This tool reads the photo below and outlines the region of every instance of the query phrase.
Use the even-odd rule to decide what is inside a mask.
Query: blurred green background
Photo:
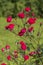
[[[17,17],[17,13],[23,9],[23,8],[27,6],[31,8],[31,11],[35,13],[36,15],[36,17],[43,17],[43,0],[0,0],[0,17],[6,17],[10,15],[13,17]]]

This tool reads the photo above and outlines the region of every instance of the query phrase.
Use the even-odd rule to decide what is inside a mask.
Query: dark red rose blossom
[[[26,44],[24,43],[26,42],[20,41],[21,49],[25,51],[27,48]]]
[[[21,45],[21,49],[25,51],[27,48],[26,44],[22,44],[24,45]]]
[[[6,50],[10,49],[10,47],[11,46],[7,45],[5,46]]]
[[[3,53],[5,50],[4,48],[1,49]]]
[[[1,65],[8,65],[6,63],[2,63]]]
[[[30,12],[31,8],[30,10],[30,7],[26,7],[25,10],[26,12]]]
[[[30,32],[32,32],[34,28],[35,27],[29,27],[28,30]]]
[[[5,26],[5,28],[10,30],[11,32],[13,30],[15,25],[14,24],[10,24],[7,26]]]
[[[32,56],[38,53],[34,51],[33,51],[28,54],[31,56]]]
[[[7,60],[11,60],[11,56],[9,54],[7,57]]]
[[[21,32],[20,31],[18,35],[21,36],[23,36],[25,34]]]
[[[18,14],[18,17],[23,18],[25,17],[24,13],[22,12]]]
[[[26,32],[26,28],[24,28],[20,31],[24,33]]]
[[[15,25],[13,24],[9,24],[8,29],[13,30],[13,29]]]
[[[29,59],[29,56],[28,55],[24,55],[24,59],[25,61]]]
[[[7,18],[7,22],[11,22],[12,20],[12,16],[8,16]]]
[[[8,26],[5,26],[5,29],[8,29]]]
[[[26,44],[22,41],[20,41],[20,44],[22,45]]]
[[[21,30],[18,34],[19,36],[23,36],[26,31],[26,28],[25,28],[21,29]]]
[[[30,24],[30,25],[35,23],[36,22],[36,18],[29,18],[27,22]]]

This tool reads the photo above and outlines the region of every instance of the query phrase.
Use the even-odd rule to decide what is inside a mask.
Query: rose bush
[[[31,9],[28,7],[25,8],[25,12],[18,13],[18,16],[22,20],[23,27],[20,26],[20,25],[16,24],[15,23],[12,23],[12,17],[10,16],[7,18],[7,22],[9,22],[10,23],[5,26],[5,29],[8,30],[17,36],[19,36],[20,38],[23,38],[25,41],[21,40],[20,41],[16,42],[16,45],[17,45],[17,49],[13,51],[10,50],[11,47],[10,47],[10,45],[6,45],[4,48],[1,49],[1,50],[4,53],[5,57],[6,57],[7,61],[11,61],[17,64],[16,65],[29,65],[28,61],[30,61],[30,64],[35,64],[35,65],[39,65],[41,63],[43,65],[43,59],[42,58],[43,57],[43,52],[41,46],[40,46],[40,38],[42,33],[40,32],[43,23],[41,23],[39,24],[39,28],[40,30],[38,30],[37,35],[36,34],[34,35],[34,31],[36,31],[34,30],[34,24],[36,24],[36,20],[38,19],[35,17],[34,16],[30,17],[28,16],[28,17],[24,16],[29,13],[31,14]],[[18,31],[18,33],[15,32],[14,29],[16,25],[17,25],[18,29],[21,27],[21,29]],[[6,63],[2,63],[1,65],[8,65],[9,64],[9,62]],[[37,45],[37,48],[35,48],[34,44],[36,44]],[[33,51],[31,51],[30,46],[32,46],[31,48],[33,49]],[[20,58],[20,61],[18,62],[18,60]],[[35,35],[38,37],[36,38]],[[24,20],[25,20],[25,23]],[[28,12],[26,13],[26,12]],[[33,44],[33,43],[35,43]],[[33,60],[35,60],[33,61]],[[16,20],[15,20],[16,21]],[[25,42],[26,41],[26,42]],[[30,50],[29,49],[30,49]],[[31,60],[31,61],[30,61]]]

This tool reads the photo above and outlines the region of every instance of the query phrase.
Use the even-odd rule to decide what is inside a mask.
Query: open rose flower
[[[27,22],[27,23],[31,24],[30,25],[35,23],[36,22],[36,18],[29,18]]]
[[[6,50],[10,49],[10,47],[11,46],[7,45],[5,46]]]
[[[18,34],[19,36],[23,36],[25,34],[26,30],[26,28],[25,28],[21,29],[21,30]]]
[[[15,25],[14,24],[10,24],[7,26],[5,26],[5,28],[10,30],[11,32],[13,30]]]
[[[12,16],[8,16],[7,18],[7,22],[11,22],[12,20]]]
[[[26,42],[20,41],[21,49],[25,51],[27,48],[26,44],[24,43]]]
[[[34,28],[35,27],[29,27],[28,30],[30,32],[32,32]]]
[[[4,48],[1,49],[3,53],[5,50]]]
[[[22,20],[25,16],[23,12],[19,13],[18,12],[18,17],[22,18]]]
[[[29,60],[29,56],[28,55],[24,55],[24,60],[26,60],[24,61]]]
[[[27,48],[26,44],[22,44],[24,45],[21,45],[21,49],[25,51]]]
[[[6,63],[2,63],[1,65],[8,65]]]
[[[26,7],[25,10],[26,12],[30,12],[31,8],[30,10],[30,7]]]
[[[7,57],[7,60],[11,60],[11,56],[9,54]]]

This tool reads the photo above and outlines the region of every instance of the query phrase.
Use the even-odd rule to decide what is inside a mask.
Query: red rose
[[[30,32],[34,31],[33,30],[33,27],[31,27],[27,30]]]
[[[9,24],[8,29],[13,30],[13,29],[15,25],[13,24]]]
[[[26,28],[24,28],[20,31],[24,33],[26,32]]]
[[[11,56],[10,55],[6,57],[8,58],[6,59],[11,60]]]
[[[8,16],[7,18],[7,22],[11,22],[12,20],[12,16]]]
[[[1,49],[3,53],[5,50],[4,48]]]
[[[26,44],[22,44],[24,45],[21,45],[21,49],[25,51],[27,48]]]
[[[26,7],[25,10],[26,12],[30,12],[31,9],[28,7]]]
[[[3,63],[0,65],[8,65],[4,63]]]
[[[11,46],[7,45],[5,46],[6,50],[10,49],[10,47]]]
[[[5,26],[5,29],[8,29],[8,26]]]
[[[30,24],[30,25],[35,23],[36,19],[37,18],[29,18],[27,22]]]
[[[20,31],[18,35],[21,36],[23,36],[25,34],[21,32]]]
[[[22,41],[20,41],[20,44],[22,45],[26,44]]]
[[[29,56],[28,55],[24,55],[24,60],[28,60],[29,58]]]
[[[21,13],[20,13],[17,15],[21,18],[24,18],[25,16],[23,12]]]
[[[26,50],[27,48],[26,44],[24,43],[26,42],[20,41],[21,48],[22,50]]]
[[[7,26],[5,26],[5,28],[11,30],[9,31],[13,30],[13,29],[15,25],[14,24],[10,24]]]
[[[33,51],[28,54],[31,56],[32,56],[38,53],[34,51]]]
[[[21,36],[23,36],[26,31],[26,28],[25,28],[21,29],[21,30],[18,35]]]

